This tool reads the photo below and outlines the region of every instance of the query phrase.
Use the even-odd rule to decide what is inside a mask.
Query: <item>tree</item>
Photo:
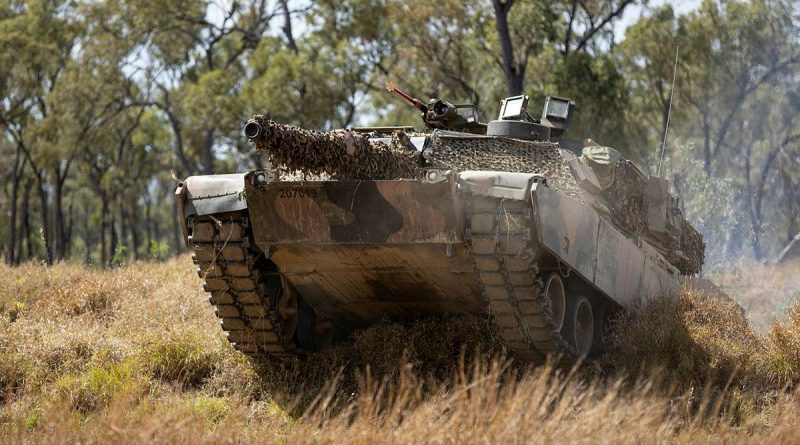
[[[11,211],[9,228],[7,261],[12,264],[17,262],[19,256],[15,252],[17,233],[17,204],[19,185],[25,168],[35,177],[40,203],[41,238],[44,244],[45,258],[48,263],[53,262],[53,256],[48,208],[48,176],[51,172],[48,163],[52,158],[52,151],[38,143],[41,123],[51,115],[51,106],[47,99],[60,82],[66,61],[70,58],[73,47],[80,33],[80,25],[70,18],[69,10],[70,4],[66,2],[33,1],[22,4],[8,3],[0,14],[4,17],[0,24],[0,47],[11,49],[2,53],[0,63],[4,68],[2,75],[3,100],[0,110],[0,121],[6,138],[12,141],[15,148],[10,205]],[[57,246],[57,253],[62,254],[63,240]],[[37,30],[40,34],[30,34],[31,29]],[[59,167],[57,174],[63,173]]]
[[[626,31],[626,36],[618,48],[621,67],[634,101],[625,116],[629,122],[627,130],[631,136],[644,142],[645,148],[649,149],[660,145],[667,130],[668,116],[673,113],[673,124],[686,121],[689,114],[685,108],[676,105],[674,109],[669,105],[677,100],[673,97],[672,81],[675,74],[675,84],[679,90],[685,87],[688,80],[685,69],[676,69],[675,60],[676,54],[680,57],[679,48],[683,41],[684,32],[673,11],[672,7],[668,5],[650,12],[652,14],[643,17]],[[685,53],[682,58],[686,64]]]
[[[756,0],[750,3],[728,2],[718,3],[706,0],[698,11],[689,15],[684,26],[686,47],[684,55],[686,76],[691,79],[682,90],[682,97],[695,108],[700,119],[704,167],[707,174],[711,174],[716,160],[721,157],[723,148],[733,149],[728,140],[731,131],[741,119],[742,108],[751,97],[777,77],[785,75],[795,69],[800,59],[797,37],[797,28],[790,13],[793,4],[779,0]]]

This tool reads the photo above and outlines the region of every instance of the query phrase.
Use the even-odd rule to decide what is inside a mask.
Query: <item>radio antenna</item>
[[[666,124],[664,132],[662,144],[659,159],[658,167],[656,176],[660,176],[660,172],[665,155],[669,129],[673,99],[675,87],[676,80],[677,66],[679,58],[679,45],[676,49],[676,53],[673,71],[673,75],[672,84],[670,92],[668,111]]]

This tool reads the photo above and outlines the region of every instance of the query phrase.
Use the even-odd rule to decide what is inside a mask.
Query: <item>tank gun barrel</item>
[[[387,179],[414,178],[420,163],[420,155],[404,132],[400,131],[394,133],[389,143],[371,141],[366,136],[346,130],[319,132],[273,122],[262,115],[256,115],[246,123],[244,130],[245,134],[255,146],[257,151],[267,153],[274,166],[285,168],[290,171],[300,171],[312,174],[328,174],[341,179]]]

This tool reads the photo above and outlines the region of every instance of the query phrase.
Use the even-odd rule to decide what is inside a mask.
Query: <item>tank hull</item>
[[[370,322],[388,317],[410,317],[442,313],[485,312],[487,303],[471,245],[472,224],[485,222],[468,220],[467,208],[476,195],[520,203],[528,220],[518,222],[526,237],[534,244],[537,260],[546,268],[556,267],[579,276],[604,296],[622,307],[629,307],[648,295],[660,295],[676,289],[679,274],[645,241],[628,239],[610,221],[582,202],[534,181],[535,175],[494,172],[461,172],[434,184],[418,180],[279,182],[256,186],[246,178],[246,198],[256,244],[276,264],[288,283],[319,312],[335,319]]]
[[[543,361],[549,353],[573,360],[596,351],[607,318],[615,311],[636,304],[649,296],[662,297],[678,289],[679,273],[646,239],[626,236],[614,223],[578,198],[549,187],[542,175],[491,171],[423,171],[422,179],[343,181],[270,181],[262,170],[245,174],[193,177],[181,184],[176,194],[186,239],[228,338],[240,350],[251,355],[290,358],[328,343],[335,327],[346,329],[383,320],[460,313],[491,317],[508,349],[525,359]]]

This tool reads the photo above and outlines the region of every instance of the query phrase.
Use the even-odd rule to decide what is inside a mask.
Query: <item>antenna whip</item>
[[[679,45],[676,49],[676,54],[674,66],[673,71],[673,76],[672,83],[669,100],[668,113],[662,144],[656,176],[660,176],[661,167],[665,156],[667,140],[669,128],[675,85],[676,79],[677,67],[679,55]]]

